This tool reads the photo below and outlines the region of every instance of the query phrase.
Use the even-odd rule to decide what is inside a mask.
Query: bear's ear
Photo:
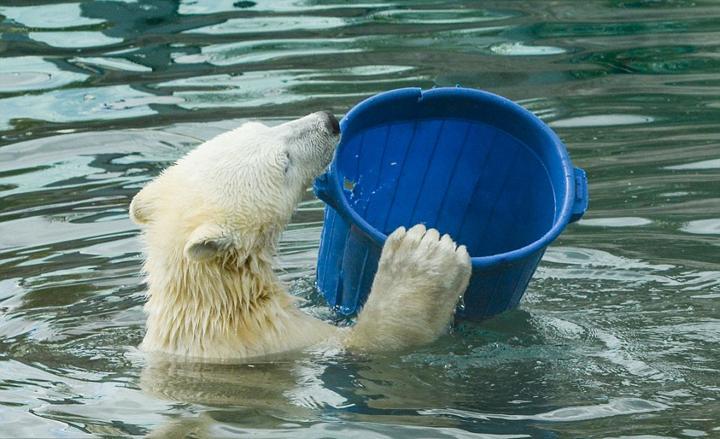
[[[206,261],[232,248],[234,241],[231,235],[223,230],[221,226],[214,224],[204,224],[197,227],[190,235],[184,249],[184,254],[188,259],[196,261]]]
[[[139,225],[147,224],[150,220],[151,212],[151,207],[147,187],[147,186],[133,197],[129,207],[129,215],[131,220],[135,223]]]

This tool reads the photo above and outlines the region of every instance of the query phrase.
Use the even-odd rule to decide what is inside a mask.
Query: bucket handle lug
[[[322,174],[315,179],[313,183],[313,188],[314,192],[318,198],[336,211],[338,210],[336,202],[337,198],[334,193],[334,182],[329,171]]]
[[[575,167],[574,169],[575,197],[574,197],[571,215],[570,222],[575,222],[582,218],[582,217],[588,208],[589,200],[587,177],[586,173],[583,169]]]
[[[315,178],[313,184],[313,188],[315,195],[337,214],[341,219],[379,246],[382,247],[384,244],[385,237],[371,234],[358,225],[351,215],[342,208],[340,199],[345,196],[337,181],[333,170],[332,169]]]

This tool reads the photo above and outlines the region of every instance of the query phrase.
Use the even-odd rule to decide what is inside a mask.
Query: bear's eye
[[[286,163],[284,171],[285,174],[287,174],[289,170],[291,162],[291,158],[290,153],[286,151],[285,153]]]

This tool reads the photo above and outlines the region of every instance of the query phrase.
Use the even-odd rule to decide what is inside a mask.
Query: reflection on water
[[[314,437],[467,437],[473,433],[495,438],[536,437],[711,437],[720,435],[717,344],[720,340],[720,136],[720,5],[713,1],[660,0],[428,2],[339,2],[331,0],[141,0],[34,3],[7,0],[0,8],[0,436],[27,437],[102,435]],[[201,141],[253,117],[276,123],[324,108],[341,114],[363,97],[401,86],[451,86],[457,84],[491,90],[517,100],[552,125],[566,142],[577,165],[589,172],[592,206],[587,218],[570,228],[547,253],[521,308],[485,323],[460,323],[452,335],[416,352],[366,358],[323,351],[240,364],[182,364],[137,353],[144,322],[138,231],[126,216],[129,200],[147,180]],[[280,275],[313,315],[334,320],[312,285],[323,206],[308,192],[279,246]]]

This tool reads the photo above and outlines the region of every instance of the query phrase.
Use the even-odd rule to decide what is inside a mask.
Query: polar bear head
[[[272,268],[275,247],[281,232],[288,222],[306,187],[330,162],[340,134],[337,120],[330,113],[318,112],[294,121],[271,127],[253,121],[205,142],[179,160],[147,185],[133,199],[130,206],[130,217],[142,227],[146,258],[144,266],[148,288],[145,309],[148,315],[145,337],[141,346],[143,350],[207,358],[243,357],[287,350],[290,337],[280,337],[281,327],[288,320],[277,317],[289,311],[293,299],[284,290]]]
[[[205,142],[167,169],[135,196],[130,207],[130,218],[144,228],[149,262],[154,258],[169,264],[178,264],[180,258],[201,262],[228,255],[240,258],[272,250],[279,235],[288,222],[303,193],[313,178],[323,171],[330,161],[339,138],[338,120],[329,112],[317,112],[296,120],[272,127],[256,122],[250,122]]]

